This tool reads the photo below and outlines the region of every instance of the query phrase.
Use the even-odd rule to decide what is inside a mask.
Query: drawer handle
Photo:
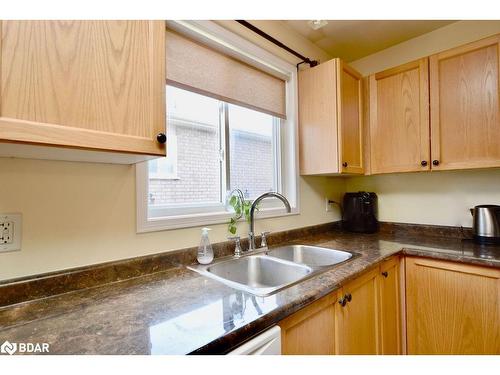
[[[386,271],[382,272],[382,277],[383,275],[386,279],[388,277],[388,273],[389,272]]]
[[[343,162],[342,165],[345,169],[348,165],[348,163],[347,162]]]
[[[156,138],[159,143],[161,144],[165,144],[167,140],[167,138],[165,134],[166,133],[158,133]]]

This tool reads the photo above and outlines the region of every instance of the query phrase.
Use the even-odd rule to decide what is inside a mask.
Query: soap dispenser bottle
[[[201,241],[198,250],[197,259],[200,264],[208,264],[212,262],[214,258],[214,255],[212,247],[209,240],[208,233],[210,229],[205,227],[206,228],[202,228],[202,232]]]

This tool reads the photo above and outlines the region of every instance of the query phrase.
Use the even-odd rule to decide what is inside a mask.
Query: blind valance
[[[285,98],[286,88],[284,80],[280,79],[216,50],[187,38],[170,30],[167,30],[166,46],[167,58],[167,83],[171,85],[186,89],[234,104],[266,113],[282,118],[286,117]]]

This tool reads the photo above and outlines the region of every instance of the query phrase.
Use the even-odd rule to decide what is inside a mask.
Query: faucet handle
[[[266,231],[261,233],[261,248],[267,247],[267,239],[266,237],[272,232]]]
[[[242,254],[242,250],[240,242],[240,236],[231,236],[226,238],[228,238],[228,240],[233,240],[235,243],[234,257],[240,257]]]

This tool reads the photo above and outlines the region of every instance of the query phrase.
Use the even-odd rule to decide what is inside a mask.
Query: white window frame
[[[168,180],[178,180],[178,170],[177,147],[177,139],[176,130],[171,128],[168,129],[168,148],[171,153],[170,156],[173,167],[173,172],[171,173],[166,172],[160,169],[155,173],[149,173],[149,178],[153,179]],[[157,159],[152,160],[162,160],[162,158]]]
[[[235,57],[285,80],[286,84],[286,120],[281,120],[280,136],[281,148],[281,155],[278,174],[283,195],[287,197],[292,208],[291,212],[287,213],[284,207],[272,205],[263,207],[259,210],[258,218],[267,218],[300,214],[299,199],[298,154],[297,71],[296,66],[287,62],[254,44],[211,21],[167,21],[168,26],[202,42]],[[147,162],[136,164],[137,227],[137,233],[157,231],[206,225],[227,223],[233,214],[224,209],[214,211],[214,207],[208,207],[204,210],[198,209],[194,212],[164,217],[148,218],[148,205],[149,195]]]

